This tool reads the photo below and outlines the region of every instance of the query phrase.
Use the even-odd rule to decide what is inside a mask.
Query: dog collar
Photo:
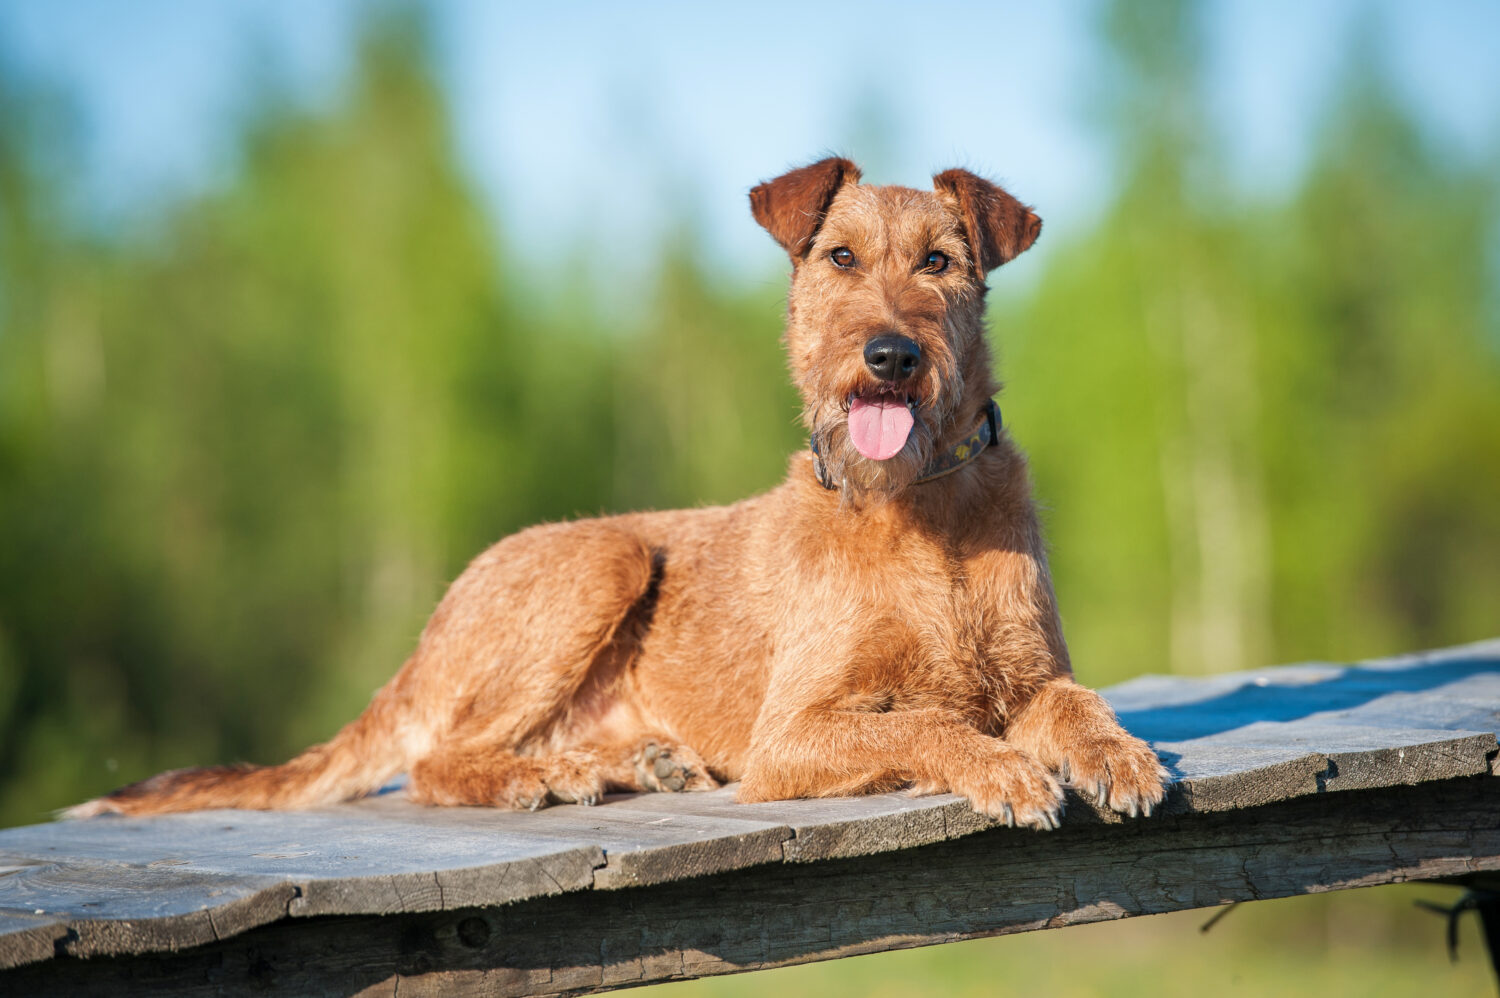
[[[974,460],[989,446],[997,442],[999,430],[1003,424],[998,407],[994,400],[990,398],[985,404],[982,420],[972,433],[954,446],[936,458],[912,484],[922,484],[948,475]],[[818,481],[826,490],[838,490],[841,484],[831,479],[819,451],[816,437],[811,437],[810,442],[813,458],[813,468]]]

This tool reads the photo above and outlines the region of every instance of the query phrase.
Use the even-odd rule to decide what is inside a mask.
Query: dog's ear
[[[845,158],[831,157],[810,165],[793,170],[777,178],[754,187],[749,194],[752,213],[756,221],[770,233],[795,261],[805,256],[836,194],[845,183],[857,183],[861,172],[855,164]]]
[[[977,275],[982,279],[987,272],[1013,259],[1033,244],[1041,230],[1041,219],[1001,187],[963,169],[951,169],[933,176],[934,188],[950,195],[956,200],[976,266]]]

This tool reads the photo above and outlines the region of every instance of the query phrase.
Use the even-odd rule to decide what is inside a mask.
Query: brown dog
[[[997,425],[990,354],[984,335],[985,274],[1031,246],[1041,221],[1004,190],[964,170],[937,174],[933,191],[860,185],[854,164],[832,157],[752,189],[752,214],[790,254],[793,266],[786,344],[814,447],[792,458],[787,480],[771,492],[727,507],[637,514],[535,527],[503,540],[479,556],[449,589],[404,668],[337,737],[278,767],[210,767],[165,773],[72,809],[70,815],[145,814],[218,807],[298,808],[359,796],[408,768],[410,796],[426,803],[536,807],[552,801],[594,803],[608,790],[700,790],[737,779],[741,801],[873,793],[899,788],[962,793],[981,813],[1029,827],[1055,827],[1062,798],[1056,773],[1119,812],[1148,813],[1161,799],[1166,775],[1149,746],[1123,731],[1104,699],[1073,682],[1022,456]]]

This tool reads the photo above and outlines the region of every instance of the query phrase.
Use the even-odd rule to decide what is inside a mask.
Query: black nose
[[[921,360],[921,351],[917,343],[904,336],[891,334],[875,337],[868,341],[864,349],[864,358],[868,368],[877,377],[885,381],[898,382],[911,376],[916,370]]]

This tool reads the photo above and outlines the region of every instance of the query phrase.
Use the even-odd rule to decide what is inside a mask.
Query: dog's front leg
[[[984,735],[957,711],[943,708],[880,710],[849,706],[860,698],[848,695],[787,710],[787,698],[798,691],[773,686],[755,730],[739,797],[744,802],[890,791],[909,783],[931,791],[950,790],[968,798],[975,810],[1010,824],[1049,829],[1057,826],[1062,798],[1058,782],[1034,756],[998,738]]]
[[[1110,706],[1099,693],[1075,683],[1069,675],[1047,681],[1006,726],[1005,739],[1012,744],[1030,752],[1072,785],[1096,797],[1100,804],[1132,816],[1149,813],[1162,801],[1168,774],[1148,744],[1123,730]]]
[[[1010,745],[1027,752],[1072,785],[1097,798],[1100,804],[1129,815],[1148,814],[1162,801],[1169,776],[1150,746],[1124,730],[1103,696],[1074,682],[1039,534],[1033,517],[996,549],[972,561],[970,569],[994,618],[988,659],[1004,722],[1003,736]]]

